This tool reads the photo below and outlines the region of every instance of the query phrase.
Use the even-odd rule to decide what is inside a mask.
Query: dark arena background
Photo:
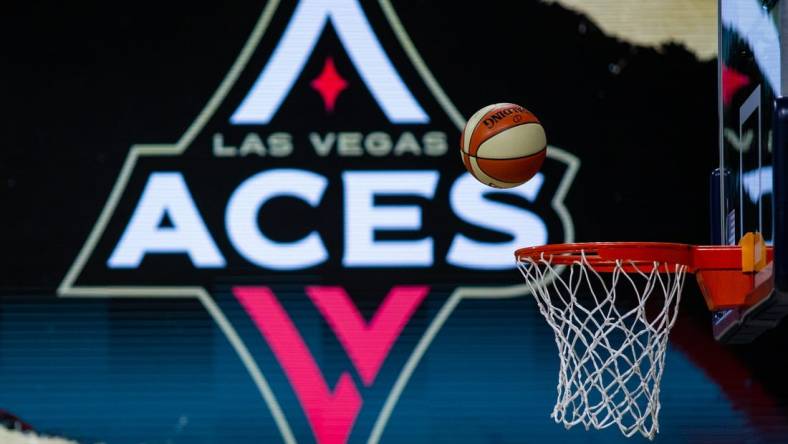
[[[304,0],[300,2],[21,2],[5,6],[2,20],[2,147],[0,151],[0,419],[0,443],[36,434],[82,443],[573,443],[647,442],[644,437],[625,438],[616,430],[565,429],[551,419],[559,364],[554,337],[514,266],[513,250],[530,245],[584,241],[659,241],[705,244],[711,241],[710,172],[719,165],[717,7],[715,1],[601,2],[586,10],[576,1],[456,2]],[[671,332],[660,396],[659,431],[655,443],[788,443],[788,326],[785,322],[744,346],[715,342],[709,313],[694,278],[688,277],[677,323]],[[477,110],[497,101],[518,103],[537,115],[547,132],[548,157],[540,173],[526,185],[505,191],[485,187],[466,174],[458,153],[461,125]],[[726,99],[751,90],[759,74],[743,70]],[[604,17],[626,17],[623,29]],[[664,32],[650,39],[633,30]]]

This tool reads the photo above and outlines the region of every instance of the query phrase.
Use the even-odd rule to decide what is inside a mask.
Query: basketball
[[[546,155],[546,136],[543,128],[536,116],[525,108],[511,103],[499,103],[484,107],[472,115],[465,125],[460,138],[461,158],[466,169],[478,180],[486,185],[497,188],[511,188],[522,184],[531,179],[540,170]]]

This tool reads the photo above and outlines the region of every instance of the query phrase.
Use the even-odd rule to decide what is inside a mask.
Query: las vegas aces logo
[[[506,190],[487,189],[462,170],[457,142],[464,119],[428,70],[388,1],[361,6],[356,0],[302,0],[292,7],[269,1],[227,75],[187,131],[173,144],[132,146],[105,207],[59,289],[62,297],[196,298],[202,304],[235,351],[257,387],[284,442],[309,441],[325,442],[378,441],[414,370],[427,353],[433,338],[464,298],[500,298],[527,294],[514,275],[513,250],[521,245],[573,241],[573,222],[563,200],[580,163],[571,155],[554,146],[540,174],[523,186]],[[315,355],[301,326],[311,316],[328,326],[338,354]],[[335,378],[326,377],[326,360],[348,367]],[[281,372],[289,384],[271,385],[269,372]]]

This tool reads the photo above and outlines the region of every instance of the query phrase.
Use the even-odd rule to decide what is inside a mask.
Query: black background
[[[464,116],[493,101],[520,102],[537,113],[547,129],[550,143],[581,157],[582,166],[567,203],[577,222],[577,240],[656,240],[698,243],[708,242],[708,173],[716,162],[716,63],[698,61],[682,47],[670,45],[659,49],[636,47],[605,36],[586,19],[557,5],[535,4],[474,8],[403,2],[394,5],[426,63]],[[56,286],[99,214],[131,143],[170,143],[176,140],[208,100],[203,91],[213,91],[226,73],[255,20],[260,5],[140,2],[112,12],[97,4],[81,2],[73,6],[30,2],[5,18],[6,63],[3,100],[2,198],[5,229],[2,233],[4,286]]]

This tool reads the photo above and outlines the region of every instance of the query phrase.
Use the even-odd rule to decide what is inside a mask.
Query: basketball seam
[[[513,157],[495,158],[476,156],[470,154],[464,153],[468,156],[478,159],[489,160],[509,160],[522,159],[531,157],[539,155],[547,148],[547,144],[545,146],[536,152],[528,155]]]
[[[536,124],[542,126],[538,120],[536,121],[522,122],[509,126],[502,128],[497,129],[493,132],[488,135],[488,137],[482,142],[478,144],[477,151],[483,143],[491,139],[495,136],[503,132],[519,126],[525,125]]]
[[[473,128],[464,128],[463,131],[461,141],[461,150],[467,154],[470,155],[473,136],[475,131],[483,120],[485,115],[486,115],[493,110],[497,108],[495,106],[488,111],[482,114],[478,121],[473,125]],[[468,141],[467,151],[466,153],[465,139],[464,135],[466,130],[470,130],[468,133]],[[470,117],[472,119],[476,113]]]
[[[502,108],[513,104],[508,104],[495,106],[488,111],[483,114],[474,126],[470,133],[468,147],[468,154],[471,155],[472,149],[472,144],[475,134],[476,130],[478,129],[480,124],[484,121],[486,116],[493,112],[496,112]],[[486,140],[499,133],[497,132],[490,135]],[[478,147],[477,145],[477,152],[480,145],[481,146],[480,142]]]

